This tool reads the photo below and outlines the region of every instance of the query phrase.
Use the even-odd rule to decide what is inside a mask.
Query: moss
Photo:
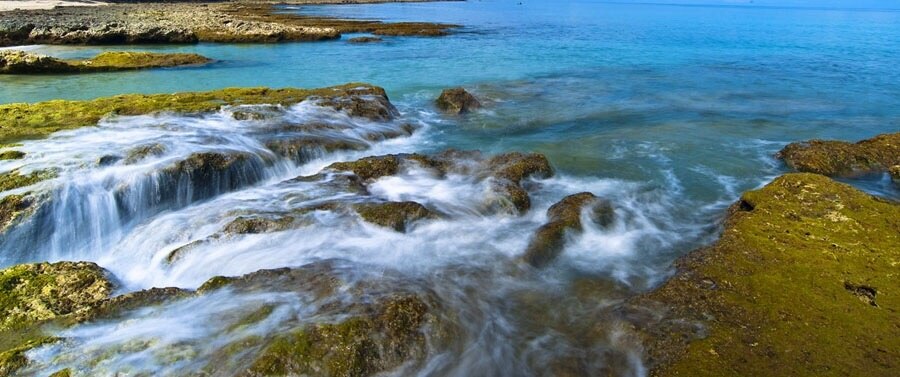
[[[568,196],[551,206],[547,212],[548,222],[540,227],[533,236],[523,256],[524,261],[535,267],[542,267],[553,261],[562,251],[565,244],[565,237],[567,232],[581,232],[583,228],[581,217],[582,210],[589,206],[590,213],[593,220],[602,226],[608,226],[613,220],[614,212],[610,202],[603,200],[599,200],[593,193],[584,192]]]
[[[57,173],[50,171],[36,171],[24,176],[17,170],[13,170],[5,173],[0,173],[0,192],[11,190],[24,187],[30,186],[42,181],[54,178]]]
[[[11,348],[0,349],[0,376],[5,377],[15,375],[16,371],[26,366],[28,362],[25,353],[40,346],[51,343],[56,342],[56,338],[44,336],[41,335],[27,340]],[[0,336],[5,335],[0,332]]]
[[[363,220],[374,224],[393,229],[399,232],[405,232],[409,224],[418,220],[435,217],[435,214],[417,202],[407,201],[403,202],[368,203],[354,206],[354,208]]]
[[[789,144],[776,155],[785,161],[788,166],[798,171],[816,173],[831,176],[848,176],[886,171],[894,165],[900,165],[900,133],[878,135],[873,138],[854,143],[839,141],[814,140]]]
[[[49,377],[71,377],[72,373],[71,369],[67,368],[60,370],[50,375]]]
[[[37,55],[15,50],[0,51],[0,74],[71,73],[79,73],[126,70],[192,65],[208,63],[211,59],[195,54],[185,54],[181,53],[171,54],[140,52],[105,52],[86,60],[61,60],[47,56]]]
[[[420,331],[427,319],[427,305],[415,296],[396,296],[385,301],[374,313],[355,316],[338,323],[311,325],[279,337],[272,341],[245,374],[251,376],[286,375],[367,376],[394,368],[411,359],[418,359],[423,356],[424,336]]]
[[[900,309],[900,284],[897,267],[900,258],[900,205],[877,198],[817,174],[788,174],[778,178],[760,190],[748,192],[731,209],[721,239],[713,246],[693,252],[678,262],[679,273],[659,289],[638,301],[638,306],[659,301],[667,307],[667,320],[648,337],[648,347],[654,367],[653,376],[754,376],[763,371],[777,371],[780,375],[803,376],[892,376],[900,366],[900,331],[897,314]],[[699,323],[706,331],[698,333],[683,329],[689,323]]]
[[[0,231],[4,230],[30,208],[33,203],[32,199],[24,195],[9,195],[0,199]]]
[[[112,282],[108,279],[104,270],[95,264],[86,262],[60,262],[51,264],[47,263],[17,265],[0,271],[0,330],[16,329],[60,316],[88,310],[110,296],[114,288]]]
[[[441,110],[455,114],[461,114],[466,113],[481,107],[481,103],[472,95],[463,88],[459,87],[458,88],[446,89],[442,91],[436,102],[436,104]]]
[[[318,89],[308,89],[228,88],[214,91],[148,95],[130,94],[85,101],[56,100],[31,104],[23,103],[0,105],[0,143],[7,143],[21,140],[40,138],[56,131],[96,125],[103,117],[115,114],[120,115],[142,115],[165,111],[180,113],[201,113],[219,110],[222,106],[245,104],[265,104],[288,105],[297,103],[313,96],[327,98],[366,93],[376,95],[384,95],[383,89],[365,84],[353,83],[340,86]]]
[[[0,154],[0,160],[15,160],[24,158],[26,154],[20,151],[16,151],[12,150],[14,151],[5,151],[1,153]]]

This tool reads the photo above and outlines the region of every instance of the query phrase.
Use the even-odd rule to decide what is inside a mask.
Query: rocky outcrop
[[[270,43],[290,41],[316,41],[340,38],[342,32],[365,32],[388,35],[433,36],[446,35],[455,25],[424,23],[384,23],[376,21],[346,20],[296,15],[286,12],[277,12],[271,4],[210,3],[198,4],[144,4],[118,4],[99,7],[67,7],[48,10],[19,10],[0,13],[0,46],[39,44],[86,44],[95,45],[118,44],[167,43],[172,44],[206,42],[233,43]]]
[[[889,173],[892,179],[895,183],[900,183],[900,165],[895,165],[889,169]]]
[[[785,161],[788,166],[797,171],[815,173],[831,176],[838,176],[842,177],[883,172],[896,165],[900,165],[900,133],[878,135],[873,138],[854,143],[840,141],[814,140],[789,144],[778,153],[777,157]]]
[[[607,201],[598,198],[591,193],[584,192],[568,196],[550,207],[547,212],[548,221],[535,232],[523,256],[525,262],[535,267],[543,267],[553,261],[562,251],[565,245],[565,238],[568,232],[579,233],[584,229],[581,219],[583,211],[588,211],[589,219],[601,226],[608,226],[614,221],[614,211],[612,205]]]
[[[463,88],[457,87],[458,88],[447,89],[443,90],[436,101],[438,108],[446,112],[454,114],[463,114],[480,108],[481,104],[477,99]]]
[[[900,253],[900,205],[868,195],[850,186],[813,174],[786,174],[759,190],[747,192],[730,210],[721,239],[710,247],[695,251],[676,262],[678,273],[659,289],[633,301],[635,308],[658,308],[650,317],[664,316],[656,326],[642,325],[653,376],[754,376],[765,370],[793,376],[850,375],[892,376],[900,366],[900,327],[896,326],[900,302],[900,281],[895,276]]]
[[[195,54],[165,54],[141,52],[108,52],[102,53],[93,58],[85,60],[61,60],[47,56],[39,55],[16,50],[5,50],[0,52],[0,74],[34,74],[57,73],[83,73],[141,69],[203,64],[208,63],[211,59]]]

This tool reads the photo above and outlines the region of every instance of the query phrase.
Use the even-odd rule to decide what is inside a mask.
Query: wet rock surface
[[[268,43],[290,41],[314,41],[340,38],[341,32],[368,32],[387,35],[439,36],[448,34],[453,25],[422,23],[383,23],[375,21],[344,20],[304,16],[278,12],[269,4],[209,3],[146,4],[118,4],[99,7],[66,7],[49,10],[19,10],[0,13],[0,46],[35,44],[89,44],[93,45],[116,44],[221,42],[226,43]]]
[[[356,44],[361,44],[376,43],[383,42],[383,39],[379,37],[353,37],[355,38],[351,38],[346,42]]]
[[[893,276],[900,243],[900,205],[874,197],[820,175],[808,174],[788,174],[778,178],[760,190],[747,192],[731,209],[721,239],[711,246],[691,253],[677,262],[678,273],[660,288],[634,301],[644,314],[653,309],[664,315],[659,325],[645,327],[644,338],[654,376],[719,376],[725,371],[732,375],[751,376],[762,370],[777,370],[781,374],[800,376],[837,375],[854,375],[863,370],[869,376],[891,376],[898,366],[900,330],[896,325],[900,286]]]
[[[446,112],[454,114],[463,114],[481,108],[481,103],[471,94],[463,88],[459,87],[458,88],[446,89],[442,91],[436,102],[438,108]]]
[[[819,140],[791,143],[778,153],[777,157],[783,160],[790,168],[803,172],[816,173],[831,176],[843,177],[885,172],[895,165],[900,165],[900,133],[878,135],[873,138],[853,143],[841,141]]]
[[[548,221],[536,231],[523,256],[525,262],[535,267],[542,267],[552,262],[562,251],[565,245],[567,233],[579,233],[583,230],[582,217],[582,212],[587,211],[589,219],[600,226],[608,226],[614,221],[614,210],[610,202],[603,200],[588,192],[584,192],[565,197],[559,202],[550,207],[547,212]]]
[[[47,56],[34,54],[16,50],[5,50],[0,52],[0,74],[38,74],[61,73],[82,73],[169,67],[204,64],[210,62],[208,58],[195,54],[164,54],[141,52],[106,52],[86,60],[62,60]]]

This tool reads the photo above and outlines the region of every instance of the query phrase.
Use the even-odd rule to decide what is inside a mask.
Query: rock
[[[892,179],[895,183],[900,183],[900,165],[895,165],[889,169],[889,173]]]
[[[609,202],[598,198],[591,193],[584,192],[568,196],[550,207],[547,213],[548,221],[536,231],[523,256],[525,262],[535,267],[543,267],[550,263],[562,252],[565,245],[565,239],[567,232],[573,232],[580,233],[583,229],[581,218],[582,211],[588,209],[591,220],[602,226],[608,226],[614,221],[614,210]]]
[[[348,376],[368,376],[391,370],[405,363],[423,360],[426,355],[426,340],[422,329],[429,321],[428,306],[417,296],[396,296],[379,303],[369,313],[352,316],[337,323],[315,324],[280,335],[271,342],[242,376],[295,375]]]
[[[436,218],[435,214],[419,203],[409,201],[403,202],[391,202],[358,204],[353,207],[363,220],[374,224],[393,229],[399,232],[405,232],[410,224],[418,220],[429,218]]]
[[[255,217],[240,217],[227,224],[223,230],[224,234],[252,234],[267,233],[291,229],[294,225],[296,218],[289,216],[283,216],[275,218]]]
[[[764,370],[792,376],[857,375],[862,369],[867,376],[892,376],[900,366],[900,329],[897,325],[897,314],[900,309],[900,281],[895,276],[900,253],[900,205],[870,195],[820,175],[796,173],[783,175],[759,190],[748,192],[730,209],[722,236],[714,245],[693,252],[676,262],[678,273],[658,289],[632,301],[635,307],[657,308],[651,316],[663,316],[661,322],[641,323],[652,376],[754,376]]]
[[[123,159],[122,158],[122,157],[114,155],[104,155],[106,156],[102,156],[97,160],[97,164],[102,167],[109,166],[114,164]]]
[[[485,160],[479,152],[450,150],[431,156],[416,154],[400,154],[366,157],[356,161],[334,163],[325,169],[352,172],[366,183],[387,176],[399,174],[405,165],[413,164],[434,170],[439,175],[445,175],[449,173],[473,175],[480,180],[491,179],[492,195],[486,199],[486,207],[491,211],[507,211],[513,213],[520,213],[530,209],[530,197],[522,185],[525,178],[546,178],[553,175],[553,169],[544,155],[534,153],[528,154],[516,152],[501,154]]]
[[[34,203],[33,198],[25,195],[8,195],[0,199],[0,235],[11,225],[24,216],[26,216]]]
[[[457,87],[458,88],[444,89],[436,101],[437,107],[446,112],[456,114],[463,114],[480,108],[481,104],[477,99],[463,88]]]
[[[163,144],[155,143],[154,144],[144,145],[136,147],[126,152],[126,155],[124,161],[125,164],[133,164],[141,161],[148,157],[158,157],[164,154],[167,148]]]
[[[52,171],[35,171],[25,175],[21,174],[17,169],[8,172],[0,173],[0,192],[11,190],[24,187],[30,186],[42,181],[54,178],[56,177],[56,173]]]
[[[234,191],[239,188],[258,182],[264,178],[263,173],[264,167],[272,162],[262,160],[259,156],[243,153],[197,152],[161,171],[159,181],[158,199],[163,203],[174,200],[178,201],[183,204],[212,197],[221,193]],[[123,191],[120,195],[126,195]]]
[[[379,37],[353,37],[355,38],[351,38],[346,42],[356,44],[361,44],[374,43],[383,42],[383,39]]]
[[[5,151],[1,153],[0,154],[0,160],[15,160],[24,158],[26,154],[24,152],[11,150],[13,151]]]
[[[392,120],[399,115],[399,111],[391,103],[383,88],[371,86],[361,86],[354,88],[348,88],[338,95],[325,97],[316,103],[321,106],[331,107],[339,111],[343,111],[352,116],[364,118],[372,121],[383,122]]]
[[[44,321],[67,315],[82,313],[91,310],[102,301],[110,297],[116,287],[107,272],[95,264],[87,262],[60,262],[52,263],[23,264],[0,270],[0,322],[0,331],[23,328]]]
[[[900,165],[900,133],[878,135],[873,138],[854,143],[839,141],[813,140],[803,142],[791,143],[780,151],[776,156],[781,159],[794,170],[842,177],[884,172],[894,165]]]
[[[208,58],[195,54],[164,54],[140,52],[108,52],[102,53],[91,59],[86,60],[68,61],[61,60],[47,56],[34,54],[16,50],[0,50],[0,74],[28,74],[51,73],[78,73],[112,71],[167,67],[202,64],[209,62]]]

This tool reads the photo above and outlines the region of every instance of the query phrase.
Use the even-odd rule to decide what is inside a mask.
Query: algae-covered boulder
[[[327,323],[310,325],[279,336],[271,342],[242,376],[298,375],[345,376],[369,376],[394,369],[405,363],[423,360],[426,354],[426,338],[422,329],[427,323],[430,317],[426,303],[416,296],[397,296],[385,300],[363,314],[351,317],[337,323]]]
[[[179,53],[171,54],[140,52],[106,52],[86,60],[62,60],[47,56],[15,50],[2,50],[0,54],[0,74],[28,74],[51,73],[79,73],[112,71],[181,66],[186,65],[194,65],[208,63],[211,59],[195,54],[189,54]]]
[[[115,287],[107,273],[94,263],[84,262],[60,262],[52,263],[23,264],[0,270],[0,298],[0,331],[20,328],[42,321],[65,315],[87,311],[111,295]]]
[[[535,233],[523,256],[524,261],[535,267],[542,267],[553,261],[562,251],[565,244],[565,239],[567,232],[579,232],[583,231],[582,216],[582,211],[587,210],[591,220],[602,226],[607,226],[611,224],[614,218],[614,210],[608,201],[600,199],[588,191],[568,196],[551,206],[547,211],[548,222],[540,227]]]
[[[463,114],[480,108],[481,104],[476,98],[463,88],[457,87],[458,88],[444,89],[436,101],[437,107],[446,112],[456,114]]]
[[[816,173],[831,176],[849,176],[867,174],[887,171],[891,166],[900,165],[900,133],[893,133],[880,135],[873,138],[852,143],[842,141],[814,140],[789,144],[778,153],[777,157],[785,161],[788,166],[798,171]]]
[[[770,372],[786,376],[894,376],[900,365],[900,282],[897,277],[900,246],[900,205],[871,196],[845,184],[815,174],[786,174],[759,190],[747,192],[730,210],[721,239],[710,247],[693,252],[677,262],[678,273],[659,289],[636,300],[636,306],[645,308],[660,304],[664,319],[658,326],[643,325],[652,376],[754,376]]]
[[[402,202],[393,202],[371,203],[355,205],[354,207],[361,218],[368,222],[385,227],[393,229],[399,232],[405,232],[408,226],[413,222],[423,219],[436,217],[436,215],[421,204],[411,201],[406,201]]]

